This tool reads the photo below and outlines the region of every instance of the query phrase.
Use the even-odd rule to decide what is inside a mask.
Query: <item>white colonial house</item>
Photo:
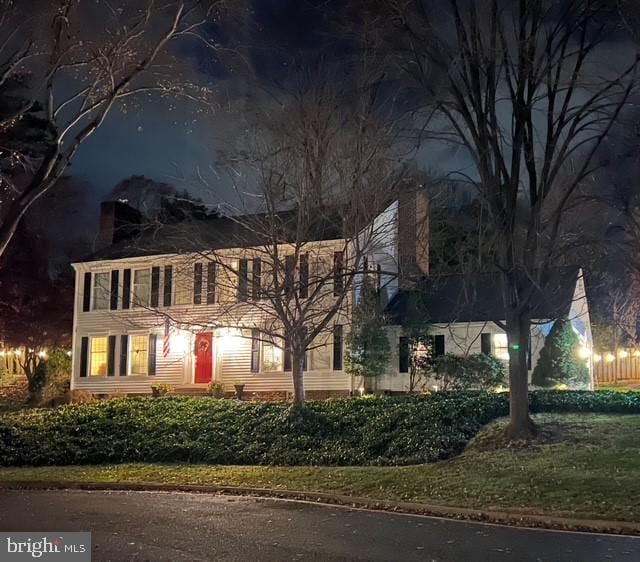
[[[217,217],[146,230],[141,227],[139,212],[120,202],[103,203],[97,252],[86,260],[73,264],[76,273],[71,390],[84,390],[98,395],[150,393],[153,385],[167,384],[184,393],[203,393],[212,382],[221,383],[228,392],[239,382],[249,397],[284,398],[292,392],[291,359],[287,349],[263,335],[271,315],[263,293],[269,283],[269,264],[264,250],[233,217]],[[358,263],[373,276],[389,305],[390,316],[400,325],[418,293],[426,297],[436,353],[492,353],[501,358],[506,356],[506,337],[495,321],[501,320],[498,293],[490,276],[475,285],[475,296],[462,304],[460,278],[451,277],[428,278],[428,237],[420,227],[429,211],[423,195],[414,193],[408,198],[390,203],[373,221],[380,238]],[[307,353],[304,378],[308,398],[357,394],[363,383],[344,372],[344,339],[349,326],[349,312],[358,281],[354,279],[353,287],[340,310]],[[337,284],[349,244],[329,225],[290,262],[286,256],[295,249],[285,240],[275,248],[283,257],[301,299],[311,298],[313,279],[325,276]],[[540,308],[530,341],[531,368],[535,362],[550,320],[569,314],[584,337],[584,345],[590,347],[589,318],[581,275],[576,268],[560,276],[561,286],[540,298]],[[393,355],[387,374],[375,383],[378,391],[403,392],[409,387],[406,344],[399,326],[390,326]],[[409,271],[427,280],[408,289],[398,271]],[[330,289],[317,306],[331,306],[335,292]]]

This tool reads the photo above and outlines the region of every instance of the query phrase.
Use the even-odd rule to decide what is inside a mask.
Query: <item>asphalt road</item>
[[[640,561],[640,538],[606,536],[520,529],[423,517],[398,515],[297,502],[183,493],[68,491],[0,491],[0,531],[92,531],[93,561],[227,561],[344,560],[406,561],[576,561]]]

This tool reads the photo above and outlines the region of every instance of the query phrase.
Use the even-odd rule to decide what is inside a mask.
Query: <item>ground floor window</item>
[[[502,333],[497,333],[493,335],[493,353],[496,358],[505,361],[509,361],[509,356],[508,343],[506,334]]]
[[[130,355],[131,375],[148,375],[149,357],[149,335],[132,335],[130,338]]]
[[[264,342],[262,348],[262,368],[263,372],[275,372],[284,370],[284,354],[282,349],[271,343]]]
[[[91,337],[90,360],[90,368],[89,372],[91,376],[101,376],[107,374],[108,339],[105,335],[100,337]]]

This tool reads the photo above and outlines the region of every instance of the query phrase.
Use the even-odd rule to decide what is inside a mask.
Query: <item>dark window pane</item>
[[[201,304],[202,300],[203,273],[203,263],[194,263],[194,281],[193,303],[197,305]]]
[[[409,341],[407,337],[399,337],[399,373],[409,373],[409,360],[410,356],[409,351]]]
[[[481,333],[481,353],[488,355],[492,355],[492,350],[491,333]]]
[[[338,371],[342,370],[343,366],[343,327],[340,325],[335,325],[333,329],[333,370]]]

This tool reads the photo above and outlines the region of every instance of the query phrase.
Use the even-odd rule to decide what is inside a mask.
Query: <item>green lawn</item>
[[[121,465],[21,468],[0,468],[0,481],[43,480],[53,481],[206,484],[283,489],[303,491],[325,491],[377,499],[390,499],[488,509],[508,508],[528,513],[542,513],[577,517],[632,521],[640,520],[640,415],[558,414],[540,414],[535,418],[552,436],[547,444],[538,444],[523,450],[486,450],[482,438],[505,420],[493,423],[459,457],[428,465],[401,467],[294,467],[126,464]]]

